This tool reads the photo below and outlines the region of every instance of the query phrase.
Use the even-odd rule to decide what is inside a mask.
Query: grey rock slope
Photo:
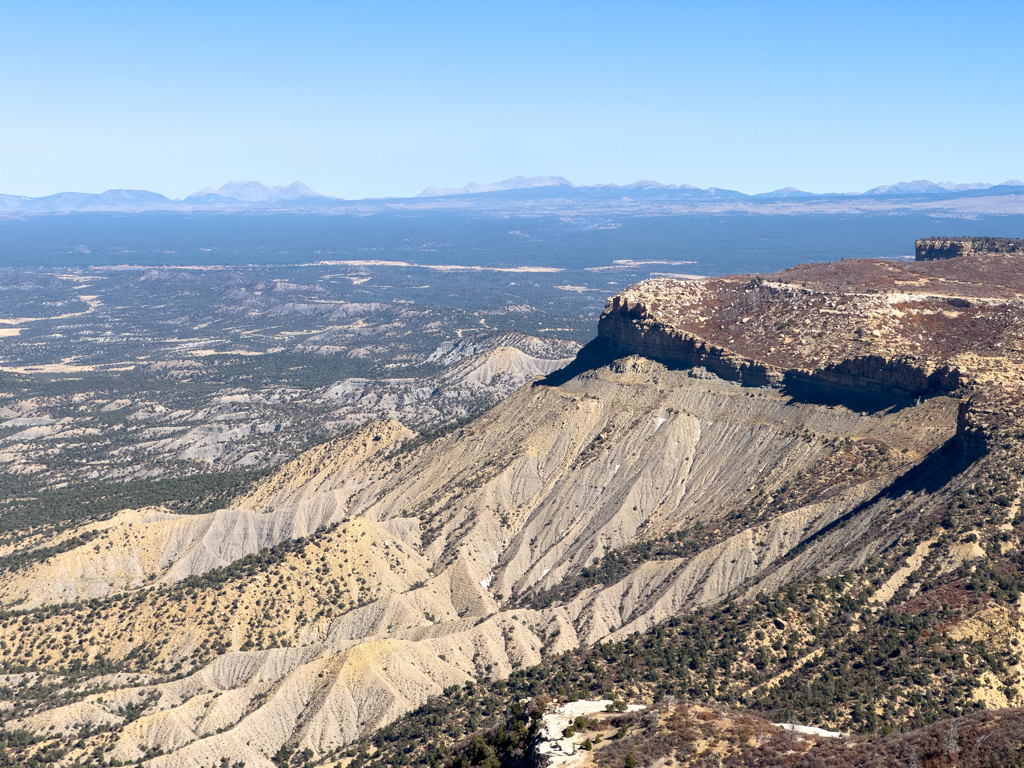
[[[5,599],[26,605],[143,590],[152,578],[168,585],[334,522],[332,553],[368,551],[359,577],[368,581],[374,599],[331,618],[287,624],[295,639],[285,648],[227,652],[175,681],[146,683],[33,715],[20,724],[35,730],[106,723],[127,701],[151,700],[147,713],[120,732],[111,756],[133,762],[152,746],[171,753],[152,762],[161,766],[205,766],[226,753],[262,767],[282,744],[321,754],[385,724],[449,685],[478,676],[485,666],[498,677],[540,660],[541,655],[643,629],[682,610],[714,603],[732,590],[756,590],[760,582],[782,583],[814,569],[838,572],[870,556],[893,539],[892,505],[878,493],[955,434],[956,406],[944,397],[930,400],[913,415],[862,415],[841,408],[795,403],[774,390],[739,387],[698,370],[674,371],[644,358],[627,357],[554,385],[529,386],[470,425],[411,452],[397,448],[413,434],[396,424],[375,423],[351,440],[319,449],[289,464],[235,509],[191,517],[151,511],[127,512],[105,525],[99,553],[84,545],[19,575],[5,586]],[[893,458],[870,475],[846,477],[823,494],[808,490],[788,507],[766,501],[782,487],[798,490],[806,476],[847,450],[846,438],[891,444]],[[169,626],[161,611],[135,610],[131,641],[96,638],[96,651],[123,658],[136,647],[174,635],[165,652],[169,661],[187,662],[207,631],[186,614]],[[576,578],[607,552],[679,531],[701,539],[697,554],[651,559],[620,578],[575,589]],[[224,605],[234,649],[246,644],[247,590],[232,607]],[[736,525],[734,513],[751,508],[757,524]],[[826,532],[859,506],[857,523]],[[539,600],[554,588],[564,590],[557,601]],[[814,540],[794,559],[786,556],[807,539]],[[317,578],[333,578],[325,563]]]

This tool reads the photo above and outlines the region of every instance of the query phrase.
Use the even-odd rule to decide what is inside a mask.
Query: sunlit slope
[[[233,509],[191,518],[153,510],[125,512],[107,524],[101,537],[9,579],[6,595],[52,606],[2,627],[7,663],[89,673],[117,671],[119,691],[87,694],[89,682],[74,684],[83,700],[60,707],[48,702],[17,721],[29,728],[77,729],[123,720],[127,705],[144,705],[143,714],[115,734],[92,737],[114,747],[110,755],[131,762],[158,748],[173,754],[155,759],[158,765],[205,765],[221,755],[239,755],[250,765],[264,765],[285,744],[325,753],[386,723],[451,684],[536,663],[545,654],[639,629],[767,578],[775,584],[819,568],[841,570],[881,549],[901,533],[889,528],[892,504],[878,494],[955,434],[956,402],[940,396],[903,411],[871,415],[793,401],[771,388],[744,388],[699,371],[674,371],[644,358],[626,357],[555,386],[531,385],[472,423],[425,445],[415,445],[406,429],[384,421],[295,459]],[[665,541],[670,543],[609,578],[580,578],[607,553]],[[853,532],[822,536],[780,567],[790,551],[859,506],[866,506]]]

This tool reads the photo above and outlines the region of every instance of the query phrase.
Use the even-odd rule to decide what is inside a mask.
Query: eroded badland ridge
[[[226,757],[252,767],[343,760],[400,764],[464,759],[445,752],[467,732],[497,724],[527,727],[504,707],[518,697],[540,693],[596,698],[605,693],[666,705],[674,696],[741,706],[843,731],[905,729],[984,707],[1019,706],[1021,537],[1018,503],[1024,423],[1019,409],[1024,391],[1024,253],[1003,241],[956,246],[922,240],[917,262],[858,260],[800,266],[775,275],[642,282],[611,299],[594,342],[567,368],[526,387],[469,424],[427,442],[396,422],[381,421],[301,455],[227,509],[195,516],[148,508],[11,546],[6,554],[43,553],[3,573],[0,641],[5,729],[29,732],[7,758],[43,755],[65,764],[149,761],[152,766],[208,766]],[[483,756],[522,756],[523,746],[485,732]],[[716,748],[685,738],[669,754],[684,763]],[[649,722],[623,724],[625,738],[642,739]],[[391,737],[360,746],[388,723]],[[612,760],[597,749],[590,761]]]

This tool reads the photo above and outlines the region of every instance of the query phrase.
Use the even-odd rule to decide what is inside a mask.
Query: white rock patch
[[[851,734],[840,732],[835,732],[815,727],[796,724],[784,723],[775,723],[776,727],[795,732],[808,735],[813,735],[825,737],[847,737]]]
[[[577,748],[573,737],[566,737],[562,734],[578,716],[607,711],[607,706],[614,702],[603,699],[596,701],[579,701],[556,705],[543,716],[535,752],[543,758],[538,763],[548,766],[578,766],[583,764],[584,756]],[[645,709],[645,705],[632,704],[628,706],[626,711],[634,712]]]

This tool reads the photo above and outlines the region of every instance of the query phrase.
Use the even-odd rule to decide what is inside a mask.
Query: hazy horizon
[[[791,3],[769,7],[741,2],[726,8],[684,4],[483,7],[453,4],[424,6],[398,3],[365,7],[302,3],[284,8],[236,4],[80,5],[60,2],[9,7],[0,34],[4,77],[0,85],[7,117],[0,129],[0,193],[37,197],[68,191],[147,188],[176,199],[233,178],[285,185],[299,179],[321,194],[348,199],[415,196],[427,186],[454,187],[521,176],[562,175],[580,185],[646,180],[762,193],[789,186],[812,192],[859,192],[881,184],[917,180],[999,183],[1024,176],[1024,148],[1018,134],[1024,108],[1013,98],[1024,69],[1011,45],[993,44],[963,56],[968,48],[1024,21],[1021,5],[997,2],[978,7],[948,3],[860,4],[855,10]]]
[[[854,196],[867,194],[880,187],[894,187],[927,184],[938,187],[949,187],[950,191],[959,191],[969,188],[981,189],[1005,185],[1022,186],[1021,180],[1008,178],[1000,181],[914,179],[882,182],[864,190],[824,189],[820,190],[802,189],[786,184],[762,190],[729,189],[750,196],[762,195],[791,190],[817,195],[845,195]],[[175,197],[151,186],[135,188],[123,187],[113,187],[102,189],[61,189],[42,195],[20,195],[0,189],[0,195],[28,197],[47,197],[66,193],[77,194],[100,194],[113,191],[143,191],[161,194],[171,200],[180,201],[206,193],[220,193],[224,196],[231,196],[231,192],[223,190],[234,185],[258,185],[269,190],[280,191],[295,185],[308,186],[300,179],[294,179],[291,183],[269,184],[259,179],[232,179],[215,188],[211,183],[186,195]],[[476,190],[471,187],[493,187],[520,178],[530,181],[542,179],[561,179],[568,186],[579,188],[602,187],[626,187],[650,184],[672,187],[697,187],[684,181],[666,181],[659,179],[639,179],[632,181],[608,181],[591,184],[577,184],[557,174],[547,174],[541,177],[524,177],[520,174],[511,178],[479,183],[474,180],[455,188],[438,189],[437,195],[467,194],[482,191],[493,191],[488,189]],[[399,199],[418,197],[437,189],[437,185],[427,184],[419,192],[408,195],[386,195],[364,198],[349,198],[350,200]],[[316,190],[308,190],[318,196],[335,198],[335,195],[325,195]],[[706,189],[728,189],[721,185],[709,185]],[[533,187],[547,186],[534,183]]]

